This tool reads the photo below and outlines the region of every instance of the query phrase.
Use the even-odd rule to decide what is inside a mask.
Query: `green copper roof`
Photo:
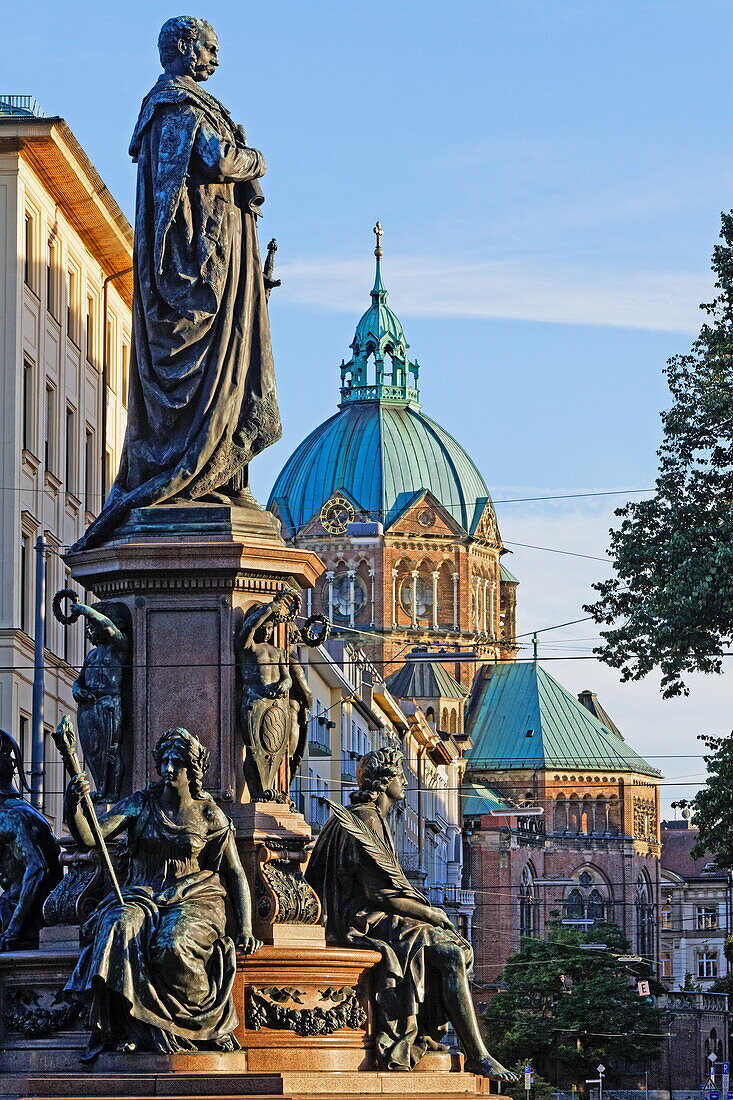
[[[467,692],[447,671],[442,665],[427,661],[409,660],[400,669],[387,679],[387,687],[396,698],[409,699],[465,698]]]
[[[276,507],[286,527],[295,532],[312,520],[335,492],[343,492],[372,520],[382,521],[386,529],[403,510],[409,498],[422,490],[429,490],[465,531],[472,534],[489,499],[489,490],[472,460],[449,433],[412,405],[390,405],[380,401],[359,401],[343,405],[338,413],[315,429],[298,447],[278,475],[267,506]]]
[[[512,808],[512,803],[496,789],[474,782],[465,782],[462,786],[462,812],[464,817],[474,817],[486,815],[495,809],[507,810]]]
[[[375,281],[371,294],[372,303],[358,322],[354,338],[351,344],[352,358],[348,363],[341,363],[342,402],[376,399],[392,403],[419,403],[418,381],[419,364],[409,360],[407,352],[409,347],[402,324],[387,303],[388,293],[383,283],[381,269],[381,226],[378,221],[373,230],[377,236]]]
[[[500,581],[508,582],[513,583],[519,583],[518,579],[509,571],[503,563],[500,563]]]
[[[371,305],[359,322],[352,345],[353,359],[342,367],[342,400],[339,412],[314,430],[298,447],[279,474],[267,505],[279,513],[288,536],[315,518],[333,493],[344,493],[368,520],[381,521],[387,529],[421,491],[428,490],[468,534],[473,533],[490,498],[488,489],[476,466],[455,439],[422,411],[417,403],[417,365],[407,358],[408,346],[401,323],[386,304],[387,293],[381,276],[381,226],[377,223],[376,273]],[[391,374],[385,363],[391,359]]]
[[[500,664],[494,667],[490,675],[481,679],[474,695],[465,726],[473,742],[468,764],[471,770],[524,769],[528,768],[607,769],[657,776],[661,774],[609,730],[536,662]]]

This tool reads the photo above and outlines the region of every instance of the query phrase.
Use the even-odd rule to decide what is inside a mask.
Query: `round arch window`
[[[352,578],[345,571],[336,575],[333,579],[332,598],[333,602],[332,607],[334,616],[343,619],[348,619],[350,615],[351,585]],[[367,594],[365,584],[359,576],[353,576],[354,593],[354,615],[358,615],[367,602]],[[324,607],[328,609],[329,601],[329,585],[327,581],[322,588],[322,602]]]
[[[423,618],[429,615],[433,606],[433,593],[432,584],[422,577],[418,576],[415,580],[414,588],[416,599],[416,618]],[[413,590],[413,577],[407,577],[403,582],[400,589],[400,602],[403,610],[412,616]]]

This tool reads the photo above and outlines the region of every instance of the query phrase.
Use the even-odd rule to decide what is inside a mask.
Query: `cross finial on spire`
[[[381,245],[381,239],[383,235],[383,230],[380,221],[377,221],[373,229],[376,240],[375,255],[378,260],[382,258],[383,252]]]

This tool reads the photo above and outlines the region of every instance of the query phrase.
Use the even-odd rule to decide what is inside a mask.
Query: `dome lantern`
[[[342,404],[358,401],[377,401],[393,404],[419,404],[418,376],[419,365],[410,361],[407,352],[409,347],[401,322],[387,304],[388,293],[382,281],[381,264],[383,253],[381,242],[383,231],[378,221],[373,229],[376,239],[375,255],[376,259],[375,283],[371,292],[372,303],[359,321],[351,344],[352,356],[350,361],[341,365],[341,392]]]

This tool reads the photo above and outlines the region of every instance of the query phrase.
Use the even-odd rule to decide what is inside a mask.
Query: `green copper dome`
[[[275,483],[268,504],[281,518],[288,537],[315,518],[333,494],[345,494],[365,519],[382,522],[387,529],[421,491],[429,490],[468,534],[475,530],[489,497],[487,486],[470,457],[449,433],[420,410],[417,386],[418,366],[407,358],[408,345],[401,322],[387,305],[380,267],[381,248],[377,245],[377,270],[371,305],[357,325],[351,362],[341,365],[342,401],[337,413],[314,430],[289,458]]]

